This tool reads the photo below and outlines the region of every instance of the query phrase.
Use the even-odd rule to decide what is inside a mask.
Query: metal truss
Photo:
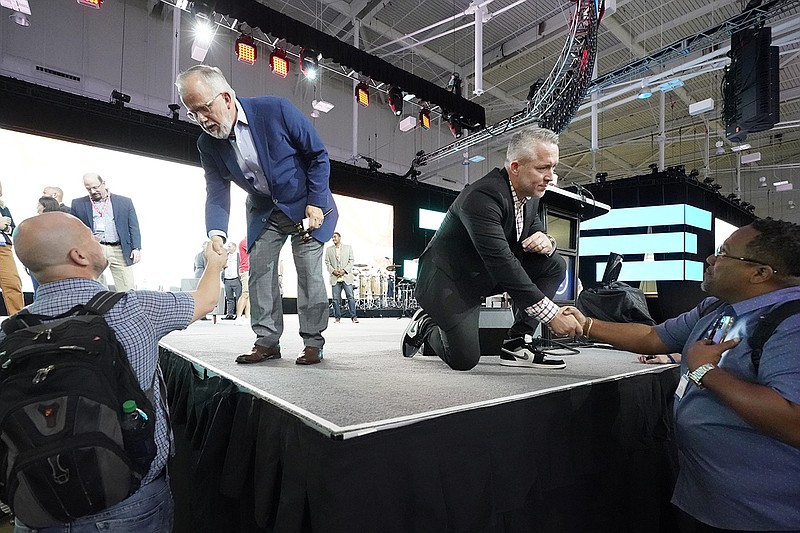
[[[534,95],[529,100],[525,110],[486,128],[480,130],[430,153],[418,152],[407,175],[413,179],[420,173],[415,167],[439,160],[469,147],[518,128],[534,124],[560,132],[568,125],[589,88],[597,50],[597,35],[600,16],[600,0],[577,0],[575,13],[572,18],[567,40],[554,67],[546,79],[541,81]]]

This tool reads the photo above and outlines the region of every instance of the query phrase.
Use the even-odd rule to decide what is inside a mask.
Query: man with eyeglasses
[[[116,291],[125,292],[135,288],[135,280],[132,266],[141,260],[141,236],[137,215],[131,199],[121,195],[111,193],[102,177],[96,173],[86,173],[83,177],[84,186],[88,193],[85,197],[77,198],[72,201],[70,211],[92,230],[95,240],[99,241],[109,264]]]
[[[754,367],[748,340],[760,318],[785,302],[800,299],[800,225],[767,218],[736,230],[708,260],[701,288],[711,296],[694,309],[657,326],[612,323],[588,318],[572,306],[565,310],[577,318],[587,336],[630,351],[648,354],[682,352],[681,378],[675,394],[674,409],[679,459],[679,473],[672,500],[679,510],[678,523],[682,532],[755,531],[800,531],[800,313],[783,320],[764,344],[759,365]],[[719,305],[714,311],[703,313],[711,305]]]
[[[271,96],[238,99],[219,68],[197,65],[181,73],[175,82],[189,118],[199,123],[203,131],[197,142],[206,181],[206,226],[214,251],[224,253],[230,210],[230,187],[231,181],[247,192],[247,245],[250,256],[249,290],[251,305],[251,325],[257,337],[251,352],[236,357],[236,363],[249,364],[280,359],[280,338],[284,329],[279,274],[279,253],[286,239],[290,237],[298,278],[298,315],[304,348],[296,360],[296,364],[311,365],[322,361],[324,341],[322,334],[328,323],[327,295],[322,274],[323,243],[330,240],[339,217],[329,186],[330,164],[327,151],[310,121],[288,99]]]

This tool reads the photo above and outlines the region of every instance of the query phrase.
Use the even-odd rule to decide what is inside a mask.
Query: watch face
[[[734,322],[734,317],[727,315],[722,315],[714,321],[705,334],[704,338],[712,340],[712,342],[717,343],[724,342],[728,333],[730,330]]]

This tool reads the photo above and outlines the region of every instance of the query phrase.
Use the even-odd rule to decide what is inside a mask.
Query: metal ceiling
[[[361,48],[423,78],[445,85],[454,70],[466,79],[464,95],[486,108],[488,126],[524,110],[529,86],[550,72],[564,45],[575,1],[539,0],[490,0],[484,3],[489,14],[483,26],[483,95],[472,95],[474,68],[474,19],[467,0],[257,0],[262,3],[338,38],[352,42],[353,23],[358,20]],[[800,3],[782,1],[783,7],[771,15],[767,25],[773,28],[773,43],[780,49],[780,123],[772,130],[750,135],[747,140],[761,155],[761,161],[743,166],[723,135],[721,83],[725,54],[699,68],[664,77],[664,81],[680,77],[685,85],[663,94],[664,166],[682,165],[718,179],[725,193],[735,192],[758,207],[756,214],[798,220],[797,212],[783,210],[789,199],[800,204],[800,192],[776,193],[770,184],[780,179],[796,180],[800,190]],[[655,64],[633,78],[610,83],[597,92],[598,104],[596,149],[592,148],[591,108],[582,109],[562,135],[560,175],[561,181],[585,183],[593,180],[597,172],[608,172],[608,180],[649,172],[649,164],[658,163],[662,92],[655,92],[647,101],[634,98],[643,84],[665,72],[676,69],[731,43],[727,36],[718,43],[661,64]],[[734,18],[761,2],[733,0],[617,0],[615,6],[608,2],[598,35],[597,74],[603,76],[679,41],[689,39]],[[713,97],[716,109],[703,115],[689,116],[688,105]],[[503,150],[505,143],[503,139],[488,140],[483,150]],[[717,140],[723,140],[724,155],[715,155]],[[420,180],[430,179],[437,169],[424,170]],[[759,187],[760,176],[766,176],[769,187]],[[453,164],[461,164],[460,158],[453,155]]]

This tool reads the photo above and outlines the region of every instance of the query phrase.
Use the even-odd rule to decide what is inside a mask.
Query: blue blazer
[[[220,230],[227,235],[230,212],[230,184],[233,182],[248,193],[246,209],[247,225],[247,246],[249,251],[265,227],[275,206],[296,223],[303,220],[307,204],[317,206],[327,213],[321,227],[311,232],[311,236],[322,243],[331,239],[338,219],[338,212],[329,186],[330,164],[327,151],[312,124],[290,101],[281,97],[265,96],[253,98],[238,98],[239,102],[245,113],[261,167],[269,184],[271,196],[266,196],[255,189],[243,174],[237,162],[234,148],[229,140],[215,138],[202,132],[197,144],[206,179],[207,195],[205,216],[207,231]]]
[[[111,200],[115,225],[119,237],[126,263],[132,266],[131,252],[135,249],[141,250],[141,238],[138,220],[131,198],[111,193]],[[72,214],[78,218],[88,227],[92,230],[93,216],[93,209],[89,196],[73,199],[71,206]]]

